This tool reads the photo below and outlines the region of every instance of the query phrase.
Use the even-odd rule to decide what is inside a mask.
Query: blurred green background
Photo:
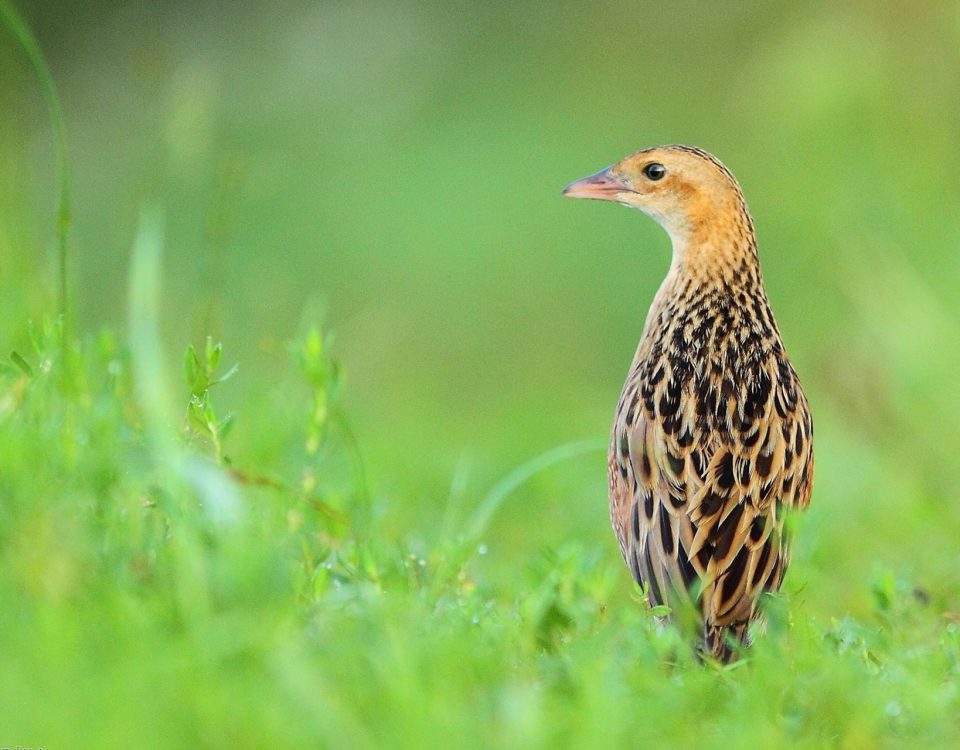
[[[239,416],[226,450],[238,466],[270,466],[275,450],[269,421],[288,395],[283,376],[287,342],[314,316],[334,332],[345,375],[344,400],[368,468],[381,530],[393,538],[437,539],[452,492],[468,508],[512,468],[557,445],[585,438],[603,440],[649,304],[669,262],[669,241],[659,228],[635,211],[561,199],[561,187],[644,146],[680,141],[713,151],[738,176],[755,217],[765,278],[784,338],[814,408],[817,471],[812,506],[802,522],[788,585],[806,614],[827,619],[870,609],[868,582],[877,565],[906,571],[943,611],[960,608],[960,480],[957,475],[960,347],[960,7],[956,2],[747,3],[535,2],[43,2],[18,3],[49,58],[62,100],[72,161],[72,288],[78,331],[124,326],[128,261],[140,209],[158,205],[165,215],[163,330],[172,370],[185,343],[213,334],[241,370],[218,397]],[[0,37],[0,337],[12,349],[23,337],[24,321],[48,311],[54,294],[56,183],[51,129],[33,73],[5,30]],[[490,549],[479,569],[490,586],[504,585],[542,549],[577,539],[617,570],[620,562],[607,519],[604,455],[597,451],[542,473],[510,497],[484,540]],[[628,607],[629,578],[624,568],[618,596]]]

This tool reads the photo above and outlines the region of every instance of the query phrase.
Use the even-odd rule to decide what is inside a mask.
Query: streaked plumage
[[[677,609],[691,603],[702,625],[703,652],[724,662],[734,657],[736,644],[744,644],[762,592],[779,590],[789,559],[789,546],[783,530],[784,510],[807,507],[813,476],[812,424],[807,402],[786,353],[764,289],[752,220],[736,179],[716,158],[696,148],[668,146],[641,151],[597,174],[569,185],[565,195],[610,200],[643,210],[665,227],[674,242],[671,267],[653,302],[615,412],[608,463],[611,519],[625,561],[654,604],[666,603]]]

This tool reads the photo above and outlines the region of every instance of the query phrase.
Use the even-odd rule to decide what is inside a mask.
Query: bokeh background
[[[957,372],[960,367],[960,6],[953,2],[735,3],[327,1],[315,2],[23,2],[18,3],[49,57],[65,113],[72,169],[71,274],[78,331],[125,326],[128,259],[142,207],[160,206],[166,221],[163,328],[172,371],[185,344],[213,334],[241,369],[219,396],[238,416],[227,450],[238,465],[270,465],[271,415],[283,401],[287,345],[308,320],[323,319],[345,369],[344,400],[365,459],[383,530],[399,538],[437,538],[451,494],[467,509],[512,468],[558,445],[590,437],[602,442],[650,300],[669,264],[669,239],[642,215],[619,207],[562,200],[561,186],[644,146],[675,142],[695,144],[716,153],[738,175],[754,214],[769,293],[792,358],[810,396],[816,423],[817,480],[789,579],[808,612],[826,619],[868,608],[868,582],[878,565],[906,571],[945,609],[960,607]],[[0,39],[0,337],[12,349],[24,335],[24,321],[49,310],[54,291],[56,188],[52,134],[33,74],[5,31]],[[545,548],[576,538],[620,565],[607,520],[604,455],[595,451],[543,473],[512,495],[490,529],[484,574],[494,586]]]

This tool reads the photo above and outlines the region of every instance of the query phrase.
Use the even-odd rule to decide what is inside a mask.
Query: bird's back
[[[732,656],[730,641],[744,642],[762,592],[778,590],[790,555],[783,529],[784,510],[808,504],[812,475],[812,425],[807,403],[786,354],[764,292],[758,270],[746,266],[725,278],[692,278],[672,272],[656,297],[616,410],[609,456],[611,517],[624,558],[654,604],[693,608],[701,620],[705,652],[725,662]]]

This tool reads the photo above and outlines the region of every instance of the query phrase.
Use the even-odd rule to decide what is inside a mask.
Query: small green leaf
[[[222,344],[218,342],[214,345],[212,337],[208,336],[206,342],[205,352],[207,364],[207,370],[210,375],[215,371],[220,361],[222,352]]]
[[[219,421],[218,429],[220,434],[221,440],[226,438],[232,430],[235,423],[234,416],[231,412]]]
[[[194,393],[200,390],[199,386],[202,372],[202,367],[198,356],[192,344],[186,348],[184,360],[184,368],[186,380],[188,385]]]
[[[208,429],[215,430],[218,420],[213,406],[209,399],[210,398],[205,398],[203,404],[203,411],[204,419]],[[205,391],[205,396],[207,395]]]

